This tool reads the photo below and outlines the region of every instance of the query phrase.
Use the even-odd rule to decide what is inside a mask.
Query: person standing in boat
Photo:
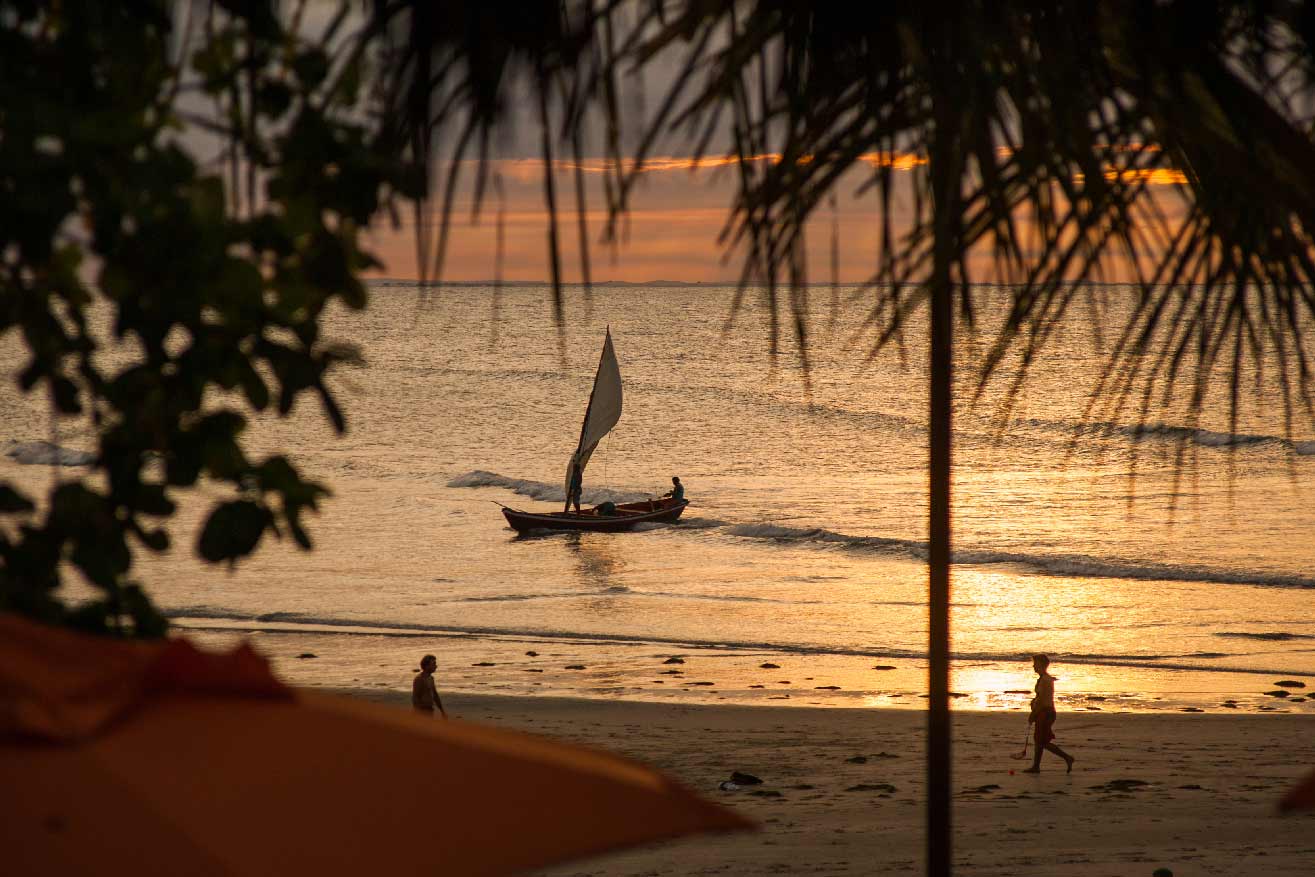
[[[673,486],[672,490],[662,496],[663,500],[669,498],[677,503],[684,500],[684,488],[678,476],[673,476],[672,479]]]
[[[577,514],[581,512],[582,476],[582,468],[576,463],[572,463],[571,472],[564,511],[568,513],[573,505]]]

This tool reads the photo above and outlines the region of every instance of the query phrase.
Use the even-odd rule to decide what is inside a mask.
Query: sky
[[[736,186],[733,167],[697,167],[685,156],[661,156],[653,159],[613,240],[606,234],[609,217],[601,184],[601,162],[586,162],[586,224],[592,280],[734,282],[740,277],[743,253],[722,242]],[[442,272],[443,280],[491,280],[498,271],[497,226],[501,214],[504,239],[501,277],[505,280],[544,280],[551,275],[548,253],[549,216],[544,203],[541,160],[517,159],[494,162],[502,181],[503,198],[488,197],[478,220],[471,217],[471,200],[465,192],[453,212]],[[831,279],[831,229],[838,231],[840,277],[859,281],[870,275],[876,266],[878,215],[875,197],[857,198],[852,195],[866,175],[857,171],[838,188],[835,206],[824,206],[808,235],[810,281]],[[572,283],[581,280],[579,215],[576,209],[573,168],[563,167],[556,173],[563,279]],[[371,240],[385,265],[379,275],[409,279],[418,276],[413,223],[408,216],[401,227],[376,226]],[[434,204],[429,212],[436,220],[441,210]]]
[[[689,156],[689,139],[677,131],[655,144],[618,235],[608,238],[600,125],[586,126],[582,170],[586,185],[586,235],[592,280],[734,283],[740,279],[745,254],[723,241],[737,186],[737,169],[724,157],[733,141],[726,123],[715,126],[708,156],[696,161]],[[485,198],[478,216],[472,214],[471,184],[476,174],[473,162],[464,164],[440,272],[422,271],[417,261],[416,222],[408,213],[397,227],[383,215],[370,230],[369,246],[384,265],[369,276],[411,279],[426,275],[452,281],[544,281],[550,278],[549,217],[545,202],[537,107],[526,70],[511,68],[502,84],[506,111],[494,137],[490,170],[501,184]],[[835,186],[835,200],[817,209],[806,237],[807,280],[860,283],[872,277],[878,263],[881,217],[876,191],[858,194],[876,162],[889,164],[898,182],[890,216],[895,232],[907,228],[912,209],[907,181],[926,159],[918,155],[867,156]],[[623,155],[634,156],[639,134],[650,127],[655,108],[690,64],[682,48],[657,53],[618,83]],[[554,164],[562,280],[581,282],[581,238],[576,207],[574,165],[559,158]],[[310,1],[299,21],[308,38],[321,33],[338,12],[338,3]],[[185,135],[197,155],[217,154],[218,146],[199,129]],[[990,275],[989,253],[978,253],[970,260],[979,279]],[[423,222],[436,227],[441,207],[430,203]],[[1132,272],[1117,270],[1109,279],[1132,279]],[[434,176],[441,178],[447,167],[436,159]],[[1152,183],[1176,182],[1170,176]]]
[[[585,222],[592,281],[642,282],[658,280],[734,284],[741,276],[744,252],[723,241],[737,185],[736,169],[720,156],[700,160],[675,154],[649,158],[629,211],[613,237],[606,234],[609,218],[602,186],[603,160],[586,158],[581,164],[586,185]],[[545,205],[542,160],[520,157],[493,160],[489,174],[500,179],[501,195],[487,194],[476,217],[470,192],[474,163],[462,169],[465,182],[456,195],[440,275],[446,281],[544,281],[551,276],[549,253],[549,214]],[[890,207],[894,230],[906,229],[913,209],[906,178],[924,162],[918,155],[869,156],[836,184],[834,202],[818,208],[808,228],[806,262],[809,282],[861,283],[873,276],[879,255],[881,208],[874,190],[860,192],[877,160],[888,162],[897,178],[895,199]],[[576,210],[574,164],[557,160],[555,175],[562,277],[565,282],[581,281],[579,214]],[[372,229],[371,246],[384,265],[374,276],[408,279],[418,278],[414,219],[407,215],[398,228],[384,220]],[[1154,191],[1182,181],[1182,175],[1163,173],[1150,181]],[[989,254],[976,255],[978,277],[990,275]],[[1131,280],[1133,273],[1115,262],[1110,280]],[[438,204],[430,204],[425,215],[436,228],[442,210]],[[499,223],[502,228],[501,261],[499,257]]]

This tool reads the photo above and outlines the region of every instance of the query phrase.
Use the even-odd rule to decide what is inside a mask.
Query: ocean
[[[811,288],[807,375],[787,323],[773,355],[762,291],[751,290],[731,322],[734,288],[713,285],[568,288],[563,330],[556,328],[546,287],[426,289],[375,281],[368,311],[331,313],[326,335],[359,345],[366,361],[336,380],[350,430],[338,438],[309,398],[287,419],[256,417],[249,435],[255,453],[287,452],[335,494],[309,523],[315,551],[273,541],[235,569],[203,566],[192,550],[204,508],[224,493],[208,485],[181,505],[170,555],[138,557],[136,573],[180,631],[217,644],[249,636],[295,684],[406,689],[422,653],[438,655],[440,691],[752,704],[921,708],[926,690],[926,358],[921,317],[911,318],[904,341],[871,358],[870,293]],[[1008,411],[1001,405],[1020,360],[1012,356],[975,402],[975,364],[989,346],[1007,296],[983,290],[977,332],[961,331],[955,437],[952,689],[959,709],[1023,709],[1031,693],[1030,653],[1051,654],[1061,710],[1315,710],[1315,700],[1269,695],[1279,680],[1315,685],[1315,487],[1315,435],[1308,420],[1286,433],[1273,367],[1247,380],[1243,400],[1259,395],[1230,426],[1222,385],[1195,423],[1181,404],[1158,410],[1139,428],[1135,410],[1083,416],[1106,358],[1085,310],[1075,308]],[[543,511],[558,508],[606,327],[611,329],[624,383],[624,415],[585,471],[584,502],[638,500],[664,492],[679,474],[691,503],[680,522],[621,534],[514,534],[496,503]],[[80,469],[49,465],[51,441],[70,465],[92,447],[85,422],[51,423],[44,400],[22,397],[11,378],[0,387],[0,476],[37,490]],[[1106,286],[1105,328],[1115,327],[1133,292]],[[13,333],[0,341],[0,368],[12,377],[24,359]]]

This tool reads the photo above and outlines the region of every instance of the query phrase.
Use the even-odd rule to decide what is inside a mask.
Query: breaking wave
[[[1214,633],[1214,636],[1224,638],[1234,638],[1263,641],[1284,642],[1298,640],[1306,640],[1315,639],[1315,635],[1284,632],[1258,632],[1236,631],[1223,631]]]
[[[1015,565],[1046,575],[1231,584],[1315,589],[1315,578],[1297,575],[1185,565],[1125,561],[1077,554],[1044,554],[977,548],[955,550],[951,560],[957,565]],[[874,552],[926,561],[929,547],[925,541],[890,537],[853,535],[816,527],[792,527],[768,522],[736,524],[710,518],[687,518],[673,526],[685,530],[717,530],[731,537],[827,548]],[[512,478],[483,470],[474,470],[449,480],[446,486],[456,488],[497,487],[544,502],[564,502],[564,487],[533,480]],[[649,496],[640,492],[597,487],[584,490],[583,501],[589,504],[638,501]]]
[[[91,464],[97,458],[94,453],[74,450],[46,441],[19,442],[10,440],[3,443],[3,454],[20,464],[31,465],[81,466]]]
[[[672,525],[684,530],[716,529],[727,526],[727,522],[718,519],[694,517],[682,517]]]
[[[1315,578],[1283,574],[1219,569],[1186,565],[1126,562],[1081,555],[1051,555],[981,549],[964,549],[952,553],[952,562],[959,565],[1013,564],[1042,574],[1102,578],[1201,582],[1315,589]],[[927,560],[928,546],[925,541],[873,536],[855,536],[818,528],[795,528],[768,523],[732,525],[724,530],[727,534],[743,538],[875,552]]]
[[[503,488],[538,501],[561,503],[565,501],[564,484],[551,484],[534,480],[513,478],[482,470],[475,470],[451,479],[446,486],[452,488],[468,488],[491,487]],[[599,487],[586,487],[582,493],[582,503],[593,505],[606,501],[618,503],[640,501],[649,498],[652,494],[633,490],[622,490]]]

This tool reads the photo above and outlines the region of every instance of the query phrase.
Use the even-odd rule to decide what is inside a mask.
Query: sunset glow
[[[793,3],[776,0],[544,0],[511,4],[333,0],[0,2],[0,700],[0,874],[451,874],[1000,877],[1315,874],[1315,507],[1315,3]]]
[[[744,253],[727,250],[723,241],[738,184],[738,157],[661,155],[644,158],[629,200],[629,211],[612,230],[603,185],[605,175],[617,176],[618,167],[606,157],[552,161],[558,201],[558,231],[564,281],[583,281],[579,251],[580,217],[574,197],[576,173],[583,175],[586,197],[583,220],[590,245],[591,280],[639,282],[664,279],[686,282],[737,282]],[[491,160],[488,174],[499,181],[502,199],[487,195],[476,212],[470,189],[459,189],[454,205],[441,271],[425,272],[451,281],[544,281],[551,275],[548,253],[549,214],[544,205],[544,160],[537,158]],[[838,280],[848,283],[868,281],[875,269],[880,237],[880,207],[873,193],[858,194],[877,168],[896,172],[896,195],[889,207],[896,232],[905,226],[912,207],[902,173],[926,166],[926,156],[917,152],[865,152],[836,187],[836,203],[817,209],[810,221],[806,252],[811,281],[831,280],[831,234],[836,235]],[[373,238],[376,252],[386,265],[375,276],[418,278],[413,217],[403,216],[398,226],[376,226]],[[1109,168],[1104,173],[1108,180],[1138,181],[1150,187],[1182,186],[1188,180],[1183,172],[1168,168]],[[761,153],[746,159],[752,165],[767,165],[782,161],[780,153]],[[438,204],[431,204],[427,216],[433,230],[441,220]],[[1158,151],[1151,147],[1110,147],[1117,153]],[[503,240],[502,259],[499,265],[496,228],[501,221]],[[469,161],[462,179],[472,181],[478,164]],[[989,258],[982,256],[982,267],[989,270]],[[998,151],[1003,159],[1010,151],[1003,146]],[[1172,214],[1173,204],[1161,205]],[[619,170],[633,173],[633,165]]]

